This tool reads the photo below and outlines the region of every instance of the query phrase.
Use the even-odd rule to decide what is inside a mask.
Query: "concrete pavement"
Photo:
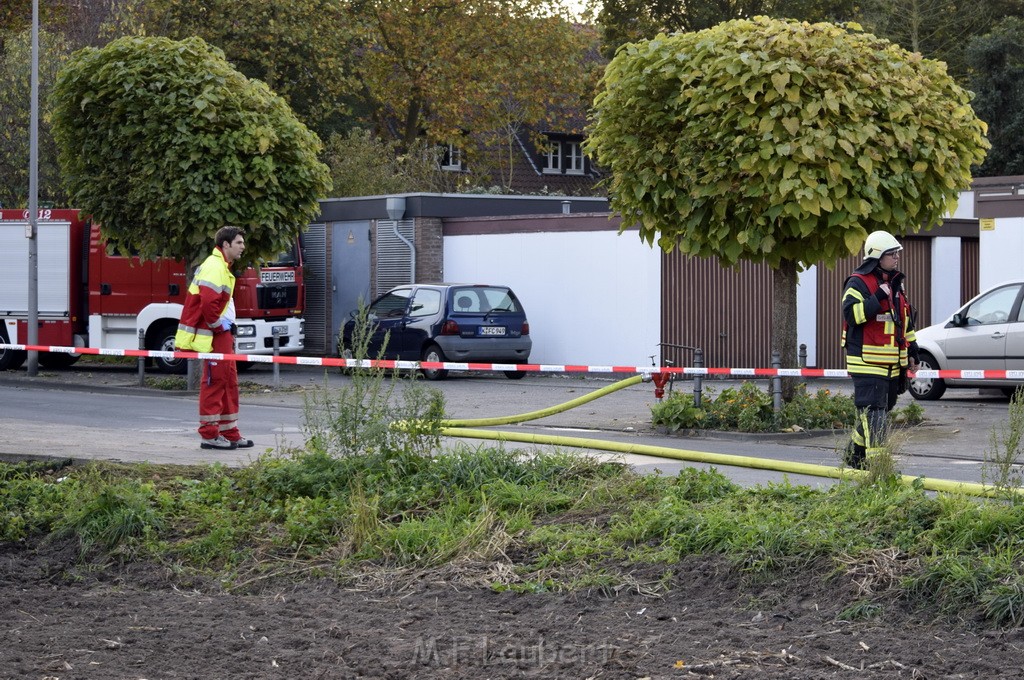
[[[243,390],[240,422],[244,433],[258,444],[251,450],[225,452],[199,450],[195,429],[196,395],[139,387],[135,368],[83,361],[70,370],[41,372],[30,379],[23,370],[0,373],[0,394],[6,395],[0,414],[0,452],[8,456],[45,455],[178,464],[219,462],[238,466],[265,452],[303,446],[303,404],[306,395],[319,386],[340,387],[350,380],[338,371],[304,366],[282,366],[277,390],[272,367],[259,365],[242,374]],[[846,433],[767,434],[710,433],[671,436],[657,431],[650,424],[650,406],[655,403],[652,384],[634,385],[571,410],[514,427],[520,431],[633,441],[677,448],[778,458],[835,465]],[[917,466],[943,470],[948,478],[978,481],[978,469],[991,443],[992,430],[1006,425],[1008,401],[998,391],[951,390],[938,402],[916,402],[925,409],[926,424],[903,431],[901,449],[908,454],[904,471],[913,475]],[[474,418],[524,413],[560,404],[629,376],[529,375],[521,381],[509,381],[499,374],[455,373],[449,380],[429,384],[444,393],[449,418]],[[618,458],[638,467],[671,473],[690,463],[629,454]],[[729,474],[742,483],[778,479],[761,471],[732,469]],[[849,381],[809,381],[811,389],[849,390]],[[798,479],[790,475],[790,481],[818,486],[829,481],[816,478]],[[709,381],[704,384],[717,392],[735,381]],[[675,389],[692,390],[692,381],[681,381]],[[901,407],[912,400],[903,396]]]

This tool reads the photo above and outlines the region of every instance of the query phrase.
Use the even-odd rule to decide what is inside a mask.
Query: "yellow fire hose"
[[[474,429],[469,428],[518,423],[560,413],[640,382],[642,378],[636,375],[559,405],[528,413],[502,417],[443,421],[442,434],[446,436],[498,441],[506,441],[597,450],[625,454],[634,454],[725,466],[742,467],[837,479],[855,479],[868,475],[868,471],[822,465],[727,454],[722,454],[649,445],[606,441],[597,439]],[[976,483],[900,475],[899,481],[908,486],[916,482],[928,490],[995,498],[1001,492],[992,486]],[[1024,489],[1014,489],[1013,494],[1024,495]]]

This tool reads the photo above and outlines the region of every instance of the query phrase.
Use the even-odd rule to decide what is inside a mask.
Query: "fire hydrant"
[[[664,388],[666,384],[668,384],[671,378],[670,374],[666,372],[658,372],[651,375],[652,380],[655,385],[655,396],[657,400],[662,400],[664,396]]]

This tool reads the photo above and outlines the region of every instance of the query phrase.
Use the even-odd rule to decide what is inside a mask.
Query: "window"
[[[561,144],[557,141],[551,141],[546,152],[543,173],[561,173]]]
[[[440,166],[442,170],[451,171],[459,171],[463,170],[462,153],[461,149],[451,144],[441,146],[441,159]]]
[[[542,157],[542,172],[548,174],[585,174],[585,162],[581,140],[549,139],[549,143]]]
[[[408,306],[409,300],[411,293],[411,289],[398,289],[388,293],[373,304],[370,310],[371,314],[383,318],[403,317]]]
[[[439,312],[441,301],[441,295],[440,291],[432,289],[419,289],[414,296],[411,308],[410,317],[422,317],[431,316]]]
[[[1007,286],[995,290],[974,302],[966,312],[969,325],[983,325],[1005,323],[1009,320],[1011,311],[1021,286]]]
[[[565,168],[567,174],[583,174],[584,170],[583,155],[580,142],[564,142],[566,150],[565,155],[566,159]]]

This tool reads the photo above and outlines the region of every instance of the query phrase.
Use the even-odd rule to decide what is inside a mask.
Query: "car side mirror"
[[[966,325],[967,319],[962,313],[958,312],[952,316],[952,324],[957,327],[961,327]]]

